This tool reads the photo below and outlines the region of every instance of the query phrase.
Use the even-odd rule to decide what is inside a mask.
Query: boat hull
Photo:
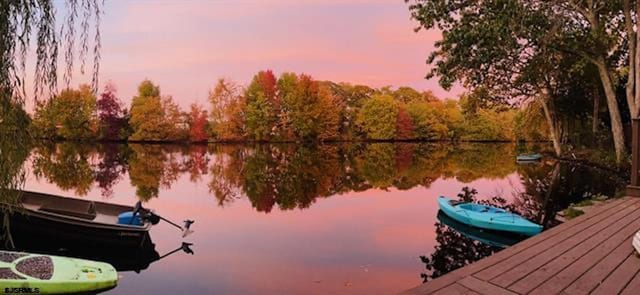
[[[451,200],[442,196],[438,198],[439,208],[448,216],[457,221],[474,227],[498,231],[505,231],[530,236],[536,235],[542,231],[542,227],[525,219],[518,215],[509,212],[491,213],[485,213],[462,209],[451,204]],[[488,208],[495,208],[490,206],[485,206]],[[499,212],[504,210],[498,209]]]
[[[516,158],[518,162],[530,162],[539,161],[542,159],[542,155],[538,154],[533,154],[531,155],[520,155]]]
[[[58,218],[52,218],[49,216],[45,216],[22,210],[24,211],[15,211],[9,215],[9,228],[12,236],[21,236],[23,240],[35,237],[50,244],[57,244],[62,248],[67,248],[73,244],[91,247],[99,246],[102,247],[138,247],[144,244],[149,237],[147,230],[95,226],[63,220]],[[6,213],[0,213],[1,216]]]
[[[65,241],[73,241],[88,246],[128,247],[142,245],[148,237],[148,233],[151,224],[147,222],[141,226],[122,224],[118,224],[118,215],[123,212],[134,211],[134,207],[74,198],[69,198],[46,194],[26,191],[21,191],[21,200],[19,204],[6,204],[10,210],[1,210],[0,214],[4,220],[9,220],[8,228],[12,234],[38,237],[53,243]]]
[[[469,238],[490,246],[501,248],[505,248],[520,242],[523,238],[523,236],[510,233],[493,231],[470,226],[462,223],[453,219],[440,210],[437,215],[437,219],[443,224],[452,229]]]

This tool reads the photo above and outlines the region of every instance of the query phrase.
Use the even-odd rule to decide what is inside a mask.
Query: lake
[[[179,251],[134,271],[122,271],[118,287],[105,293],[113,294],[387,294],[402,291],[500,250],[502,245],[517,242],[499,237],[474,236],[438,217],[437,197],[442,195],[454,197],[466,187],[478,190],[473,198],[511,209],[547,227],[555,225],[555,213],[584,198],[597,195],[612,197],[621,194],[626,179],[599,170],[546,159],[537,164],[517,165],[514,158],[520,152],[548,150],[548,146],[493,143],[436,144],[430,143],[391,143],[333,144],[310,146],[297,144],[231,145],[191,145],[39,143],[25,161],[28,172],[25,189],[73,197],[131,205],[142,199],[144,206],[173,221],[195,220],[192,234],[183,239],[179,230],[163,222],[152,228],[150,235],[158,256],[169,253],[188,241],[194,254]]]

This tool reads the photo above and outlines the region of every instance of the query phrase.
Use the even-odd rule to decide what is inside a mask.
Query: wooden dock
[[[636,254],[631,243],[633,236],[640,228],[640,198],[625,197],[601,204],[585,214],[510,247],[491,256],[471,264],[407,291],[404,294],[557,294],[640,294],[640,259]]]

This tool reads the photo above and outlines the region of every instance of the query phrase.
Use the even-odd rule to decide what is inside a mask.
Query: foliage
[[[208,130],[208,123],[207,119],[208,115],[206,110],[203,109],[203,107],[197,104],[191,104],[191,111],[189,114],[189,140],[193,142],[206,142],[208,139],[207,128]]]
[[[366,86],[315,80],[309,75],[283,72],[276,81],[273,72],[268,70],[257,73],[249,86],[244,88],[229,79],[220,79],[209,93],[210,115],[203,117],[204,107],[198,107],[199,116],[193,108],[184,113],[171,96],[163,95],[159,87],[149,80],[140,82],[137,95],[132,99],[130,111],[123,110],[115,92],[115,86],[108,84],[97,103],[98,121],[88,134],[70,134],[63,138],[76,140],[93,137],[106,140],[155,141],[208,141],[210,137],[215,141],[300,141],[309,142],[349,140],[417,140],[452,141],[462,140],[481,141],[513,141],[517,139],[536,140],[545,139],[540,115],[535,102],[520,110],[501,104],[490,103],[490,93],[479,89],[461,96],[459,101],[451,99],[440,100],[429,91],[420,92],[408,87],[375,89]],[[42,110],[34,122],[34,129],[44,138],[58,138],[52,116],[45,117]],[[203,125],[207,134],[202,132]]]
[[[129,135],[127,132],[127,120],[125,110],[122,108],[120,99],[116,95],[116,88],[111,82],[105,86],[104,92],[100,96],[96,105],[99,121],[99,132],[98,136],[100,139],[111,140],[121,140],[126,139]]]
[[[245,98],[247,102],[246,120],[247,128],[247,133],[250,139],[259,140],[267,140],[278,137],[279,133],[278,125],[278,115],[280,111],[280,101],[276,93],[277,89],[276,80],[275,76],[271,70],[261,71],[255,75],[252,81],[247,88],[245,92]]]
[[[515,134],[513,128],[514,128],[516,112],[515,110],[503,111],[499,112],[491,109],[479,109],[474,116],[469,116],[465,118],[464,127],[465,133],[462,137],[463,140],[480,141],[515,141]]]
[[[414,131],[415,127],[412,119],[409,115],[404,105],[401,105],[398,111],[398,114],[396,120],[396,138],[403,140],[410,139],[414,138]]]
[[[41,137],[84,140],[94,138],[97,130],[97,119],[95,115],[96,109],[96,98],[89,85],[81,85],[78,90],[72,89],[67,89],[37,108],[33,123],[34,128]]]
[[[564,210],[564,214],[565,218],[570,219],[572,219],[579,216],[584,214],[584,211],[571,207],[568,208]]]
[[[87,145],[74,145],[68,141],[57,146],[55,145],[44,145],[37,147],[35,154],[36,156],[33,161],[33,170],[34,174],[38,179],[43,177],[48,180],[57,184],[57,186],[66,191],[72,190],[75,194],[83,196],[87,194],[93,185],[94,178],[92,166],[89,162],[91,155]]]
[[[414,122],[415,128],[415,137],[421,139],[429,140],[440,139],[446,139],[449,132],[449,129],[444,120],[444,117],[438,112],[436,104],[427,102],[414,102],[408,106],[408,112]]]
[[[282,96],[282,110],[285,118],[285,130],[290,128],[295,138],[306,140],[313,140],[318,139],[322,140],[338,138],[341,108],[331,92],[309,76],[303,74],[299,76],[289,73],[284,73],[278,81],[279,94]]]
[[[399,107],[397,102],[389,95],[373,95],[369,100],[365,101],[358,115],[358,124],[365,134],[367,138],[377,140],[389,140],[395,138],[396,132],[396,119],[398,115]]]
[[[245,115],[246,109],[246,101],[243,94],[244,90],[231,80],[220,78],[213,89],[209,94],[209,101],[212,107],[210,130],[214,138],[225,140],[240,140],[244,138],[246,134],[246,119]]]
[[[182,126],[184,122],[182,114],[177,104],[175,104],[170,96],[161,97],[160,89],[149,80],[145,80],[138,86],[138,95],[133,98],[131,108],[131,117],[129,122],[134,133],[128,139],[134,141],[170,141],[183,140],[187,138],[187,132]]]

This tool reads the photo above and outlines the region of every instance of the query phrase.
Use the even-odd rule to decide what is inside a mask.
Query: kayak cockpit
[[[495,207],[482,205],[483,204],[469,203],[465,203],[455,206],[460,209],[476,212],[483,213],[491,213],[495,214],[500,213],[506,213],[506,211]]]

